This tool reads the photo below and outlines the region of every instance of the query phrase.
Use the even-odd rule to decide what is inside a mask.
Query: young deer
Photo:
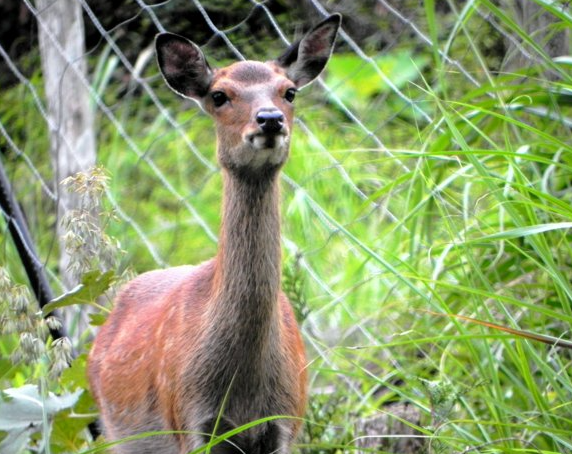
[[[114,449],[120,453],[186,453],[207,443],[213,434],[220,434],[261,418],[278,415],[303,416],[306,402],[306,381],[304,348],[290,304],[280,288],[281,262],[279,196],[279,172],[288,157],[293,120],[293,102],[297,90],[313,81],[322,72],[331,54],[342,16],[332,14],[276,60],[267,62],[241,61],[221,69],[211,69],[199,47],[183,37],[166,33],[157,36],[156,45],[159,67],[168,86],[182,96],[195,100],[215,119],[218,143],[217,155],[222,169],[224,188],[223,210],[219,249],[214,259],[194,267],[186,266],[148,272],[131,281],[120,293],[115,308],[98,334],[89,358],[89,376],[93,393],[100,408],[104,429],[109,440],[116,440],[148,431],[178,431],[174,434],[151,436],[118,444]],[[257,425],[213,447],[212,453],[288,453],[300,427],[300,419],[284,418]]]

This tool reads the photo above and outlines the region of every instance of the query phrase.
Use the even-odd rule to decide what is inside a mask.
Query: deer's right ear
[[[191,41],[181,36],[170,33],[162,33],[156,36],[155,43],[158,64],[161,72],[168,86],[177,93],[185,97],[191,98],[198,101],[206,95],[212,81],[213,72],[199,47]]]

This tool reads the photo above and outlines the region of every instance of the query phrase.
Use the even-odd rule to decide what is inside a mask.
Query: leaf
[[[107,291],[115,279],[115,273],[111,270],[104,273],[98,270],[94,270],[83,274],[81,283],[73,289],[49,302],[42,310],[44,317],[55,309],[76,304],[91,304],[97,298]]]
[[[26,447],[31,436],[41,429],[44,413],[50,417],[63,410],[73,407],[77,402],[84,390],[79,389],[73,393],[64,394],[60,396],[50,393],[46,396],[41,396],[36,385],[27,384],[17,388],[5,389],[0,396],[0,430],[7,432],[7,436],[0,444],[0,452],[4,454],[18,454]]]
[[[37,427],[41,424],[44,411],[50,416],[64,409],[73,407],[84,390],[80,389],[73,393],[60,396],[50,393],[46,397],[40,396],[37,386],[28,384],[18,388],[12,388],[4,390],[0,399],[0,430],[9,431],[20,431],[29,427]]]
[[[95,411],[95,404],[89,390],[86,370],[87,366],[87,354],[83,353],[73,360],[70,367],[64,370],[60,378],[60,383],[64,389],[84,389],[84,391],[73,408],[73,417],[69,410],[60,412],[53,419],[53,426],[50,440],[52,448],[56,446],[61,447],[63,452],[70,452],[69,446],[78,446],[84,443],[85,430],[89,423],[93,421],[98,417]],[[57,452],[53,448],[52,453]]]
[[[481,320],[457,314],[451,314],[439,313],[432,311],[424,311],[432,315],[438,316],[455,318],[487,327],[512,334],[516,336],[540,342],[554,346],[558,346],[572,349],[572,341],[541,334],[531,332],[512,328]]]
[[[386,80],[391,80],[392,84],[399,89],[403,87],[409,82],[417,79],[422,68],[426,66],[428,62],[427,57],[419,56],[412,56],[408,51],[399,53],[381,56],[374,59],[375,64],[367,62],[354,54],[338,54],[333,56],[328,64],[328,71],[326,75],[326,82],[343,102],[359,109],[365,108],[370,98],[376,94],[392,92],[392,88]]]
[[[514,239],[560,229],[572,229],[572,222],[561,222],[559,223],[541,224],[530,226],[522,227],[495,233],[467,241],[466,243],[479,243],[491,241],[496,241]]]
[[[104,324],[107,319],[107,316],[103,314],[97,313],[90,313],[88,314],[89,320],[89,324],[93,326],[100,326]]]
[[[572,56],[559,56],[554,58],[553,57],[553,61],[557,63],[560,63],[572,66]]]
[[[22,452],[27,445],[30,437],[38,428],[32,427],[28,427],[20,430],[14,430],[9,432],[5,439],[0,442],[0,453],[5,454],[18,454]]]
[[[88,387],[86,368],[87,368],[87,354],[83,353],[72,360],[70,367],[66,368],[62,373],[60,380],[63,387],[69,389],[74,389],[78,388],[87,389]]]

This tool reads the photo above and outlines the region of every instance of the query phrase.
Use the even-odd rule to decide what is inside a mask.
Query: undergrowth
[[[463,8],[438,17],[433,1],[426,1],[423,22],[432,47],[405,42],[367,62],[343,46],[324,77],[331,92],[313,86],[296,99],[299,118],[283,180],[283,218],[284,286],[294,304],[308,350],[311,398],[298,450],[305,453],[350,452],[369,445],[384,452],[398,452],[396,442],[403,438],[421,441],[417,453],[572,453],[572,354],[563,341],[572,341],[572,136],[572,82],[570,57],[553,60],[495,2],[463,2]],[[108,188],[101,195],[104,208],[113,211],[118,220],[104,223],[107,241],[120,241],[112,271],[118,276],[129,264],[137,273],[168,264],[197,263],[214,256],[219,219],[221,179],[215,165],[213,125],[197,108],[168,94],[151,64],[144,75],[184,132],[174,129],[142,92],[123,97],[113,78],[94,77],[137,149],[127,145],[117,127],[99,111],[99,160],[109,174]],[[85,424],[96,416],[84,376],[85,355],[81,355],[61,378],[52,374],[39,396],[49,401],[48,391],[64,394],[84,390],[72,408],[43,416],[54,421],[49,430],[31,435],[28,450],[37,452],[49,438],[53,452],[93,452]],[[45,357],[44,337],[23,341],[27,329],[11,330],[0,336],[0,382],[4,390],[40,381],[58,361]],[[8,151],[4,164],[18,177],[15,182],[46,261],[54,269],[53,214],[38,216],[41,191],[23,192],[28,176],[21,160]],[[509,73],[499,72],[499,62],[483,54],[487,39],[480,34],[488,16],[506,33],[516,38],[534,55],[525,67]],[[17,86],[3,92],[0,119],[4,125],[25,114],[39,124],[43,123],[26,88]],[[14,123],[11,133],[46,176],[51,176],[39,151],[46,149],[47,133]],[[15,282],[25,282],[6,230],[2,230],[2,263]],[[383,420],[401,424],[402,433],[368,437],[359,431],[365,421]],[[558,18],[555,29],[572,26],[570,12],[557,2],[538,1],[544,12]],[[38,356],[29,364],[8,362],[28,344],[38,345]],[[19,313],[18,305],[4,295],[7,313]],[[188,140],[195,144],[206,164],[188,148]],[[25,290],[14,282],[7,295]],[[91,320],[101,324],[107,310]],[[41,77],[35,76],[32,83],[41,90]],[[403,406],[415,410],[404,418]],[[473,84],[454,61],[478,83]],[[103,69],[111,60],[92,65]],[[177,199],[164,177],[179,195]],[[384,78],[395,81],[393,89]]]

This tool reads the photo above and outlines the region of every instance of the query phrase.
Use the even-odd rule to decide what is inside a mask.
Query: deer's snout
[[[256,115],[256,121],[263,132],[267,134],[277,134],[281,132],[284,126],[284,114],[280,110],[273,108],[269,109],[261,109]]]
[[[290,129],[287,115],[274,105],[259,108],[253,111],[254,115],[250,119],[246,127],[243,137],[244,142],[248,144],[249,149],[257,152],[256,162],[252,162],[253,167],[257,165],[256,163],[265,163],[269,162],[273,164],[283,163],[287,156],[288,152],[288,148]],[[264,149],[268,153],[258,153]]]

